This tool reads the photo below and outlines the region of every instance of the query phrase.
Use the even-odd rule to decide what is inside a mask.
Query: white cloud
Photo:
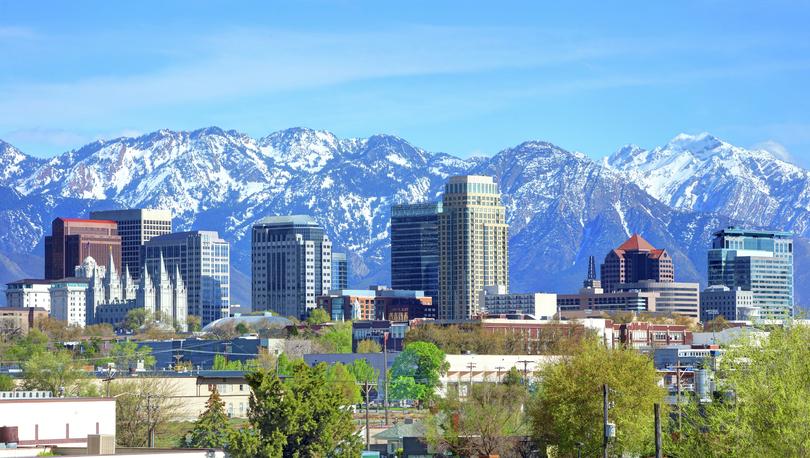
[[[795,159],[787,149],[784,145],[774,140],[769,139],[765,141],[758,143],[752,146],[752,149],[764,150],[770,153],[775,157],[786,162],[796,163]]]

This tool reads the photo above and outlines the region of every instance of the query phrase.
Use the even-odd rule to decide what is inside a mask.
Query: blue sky
[[[709,132],[740,146],[764,145],[806,167],[810,161],[810,3],[718,1],[699,2],[597,2],[563,6],[570,2],[351,2],[347,1],[243,2],[16,2],[0,0],[0,137],[30,154],[47,157],[96,139],[149,132],[160,128],[191,129],[214,125],[259,137],[283,128],[301,126],[330,130],[343,137],[388,133],[398,135],[425,149],[462,155],[490,154],[528,139],[541,139],[599,158],[630,142],[649,148],[666,142],[680,132]]]

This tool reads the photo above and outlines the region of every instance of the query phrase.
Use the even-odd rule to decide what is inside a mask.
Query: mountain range
[[[0,282],[42,275],[43,238],[50,230],[50,221],[57,216],[83,216],[95,209],[150,207],[171,209],[176,230],[201,229],[216,230],[232,243],[232,303],[250,303],[250,228],[254,221],[271,214],[312,214],[325,228],[337,251],[347,251],[350,261],[350,286],[390,284],[389,231],[390,208],[392,204],[439,199],[447,176],[462,174],[493,174],[500,186],[510,228],[510,279],[512,291],[572,291],[578,288],[587,270],[588,255],[600,258],[636,231],[657,247],[667,248],[674,258],[677,281],[704,281],[707,249],[714,230],[733,224],[795,231],[796,302],[803,305],[810,297],[810,287],[802,281],[810,258],[810,215],[810,172],[764,151],[740,148],[707,134],[677,136],[665,145],[649,150],[629,144],[600,162],[544,141],[528,141],[488,157],[460,158],[449,154],[429,152],[393,135],[377,135],[362,139],[342,139],[329,132],[300,128],[286,129],[257,139],[232,130],[211,127],[189,132],[162,130],[138,137],[98,141],[48,159],[33,157],[0,140]]]

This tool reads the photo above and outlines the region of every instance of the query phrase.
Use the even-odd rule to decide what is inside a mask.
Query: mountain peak
[[[688,151],[697,155],[702,155],[706,153],[712,153],[718,148],[727,144],[716,137],[706,132],[694,135],[683,133],[679,134],[667,143],[666,148],[678,152]]]

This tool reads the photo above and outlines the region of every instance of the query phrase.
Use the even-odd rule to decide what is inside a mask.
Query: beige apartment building
[[[488,176],[456,176],[450,178],[445,187],[442,205],[443,210],[439,217],[439,319],[468,319],[480,312],[479,293],[487,286],[502,285],[508,288],[508,226],[506,222],[505,208],[501,203],[500,192],[493,178]]]

